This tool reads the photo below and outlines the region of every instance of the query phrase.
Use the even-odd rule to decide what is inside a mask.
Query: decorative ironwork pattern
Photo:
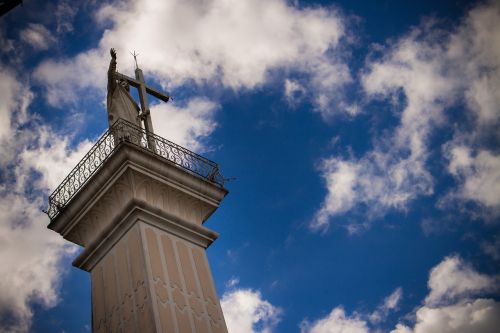
[[[122,142],[128,142],[157,155],[191,173],[215,184],[223,187],[224,179],[216,163],[168,140],[154,134],[148,133],[143,129],[136,126],[120,118],[105,132],[91,149],[49,197],[49,206],[46,212],[51,220],[57,216],[78,192],[113,153]]]

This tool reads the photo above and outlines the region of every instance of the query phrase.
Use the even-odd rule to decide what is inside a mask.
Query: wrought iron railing
[[[223,186],[224,179],[216,163],[170,141],[154,134],[146,133],[144,129],[138,127],[120,118],[105,132],[91,149],[49,197],[49,206],[46,212],[51,220],[57,216],[78,192],[113,153],[122,142],[128,142],[163,158],[174,165],[180,167],[193,174],[219,186]]]

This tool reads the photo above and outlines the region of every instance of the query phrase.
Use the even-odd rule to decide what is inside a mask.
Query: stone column
[[[216,209],[227,193],[225,189],[206,181],[171,163],[149,152],[124,142],[51,223],[49,228],[58,232],[66,239],[84,247],[84,251],[74,260],[73,265],[91,273],[92,291],[92,320],[93,332],[130,332],[227,333],[226,327],[205,252],[207,248],[219,235],[201,225]]]

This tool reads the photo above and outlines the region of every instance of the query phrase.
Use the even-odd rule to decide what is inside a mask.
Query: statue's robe
[[[139,108],[133,99],[130,94],[121,84],[117,83],[114,89],[108,98],[108,118],[109,126],[112,126],[114,122],[121,118],[141,128],[141,122],[138,116],[139,114]]]
[[[133,99],[128,90],[119,83],[115,78],[116,66],[116,60],[112,58],[108,72],[108,85],[107,100],[108,122],[110,127],[119,119],[121,118],[141,128],[141,121],[139,117],[139,107]]]

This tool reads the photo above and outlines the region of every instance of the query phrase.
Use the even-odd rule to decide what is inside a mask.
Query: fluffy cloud
[[[452,143],[446,151],[449,158],[448,171],[456,178],[459,185],[459,190],[454,193],[453,197],[459,198],[465,200],[472,200],[488,208],[500,210],[500,155],[485,149],[478,149],[474,150],[467,146]]]
[[[413,34],[393,45],[384,58],[369,65],[369,70],[363,78],[363,87],[371,98],[397,98],[401,88],[406,100],[401,113],[395,115],[399,117],[399,123],[391,135],[374,143],[374,149],[359,158],[344,159],[335,157],[327,159],[323,162],[322,174],[327,181],[328,194],[312,223],[312,227],[327,226],[333,216],[346,212],[357,204],[366,204],[373,211],[383,211],[387,209],[406,209],[408,203],[420,195],[428,195],[433,193],[433,180],[425,166],[428,153],[427,142],[432,127],[442,121],[442,111],[448,102],[452,87],[442,75],[440,63],[434,59],[436,51],[431,47],[422,47]],[[330,180],[341,180],[340,185]]]
[[[451,157],[449,170],[458,180],[462,199],[471,200],[490,206],[499,204],[498,154],[485,147],[475,152],[458,154],[459,147],[453,147],[459,142],[478,147],[482,133],[495,133],[498,129],[500,99],[498,99],[500,68],[500,4],[490,3],[476,7],[470,11],[459,26],[453,31],[446,33],[439,29],[433,21],[428,21],[405,36],[381,50],[382,56],[368,62],[362,78],[362,84],[368,98],[389,100],[397,111],[392,113],[398,122],[392,132],[373,140],[373,150],[360,157],[341,158],[335,157],[325,159],[321,170],[327,186],[328,194],[311,224],[312,228],[326,227],[334,217],[347,211],[360,204],[367,206],[372,213],[382,213],[389,209],[405,210],[410,202],[420,196],[434,194],[434,180],[427,167],[430,145],[430,137],[436,129],[447,125],[447,111],[449,107],[457,105],[466,101],[466,114],[473,118],[472,125],[466,128],[459,127],[455,139],[446,145]]]
[[[235,277],[232,278],[225,283],[226,288],[229,289],[234,287],[238,285],[240,281],[239,282],[239,278]]]
[[[103,92],[107,83],[107,79],[106,74],[110,62],[105,60],[109,54],[109,50],[93,50],[82,53],[71,59],[65,59],[60,61],[48,60],[43,61],[33,72],[33,76],[37,81],[41,83],[46,92],[45,95],[46,99],[51,106],[61,107],[65,104],[71,103],[75,104],[83,93],[84,89],[90,88],[94,88],[101,92],[101,96],[105,96]],[[90,94],[84,94],[87,100]]]
[[[16,181],[19,188],[24,188],[28,186],[33,186],[37,189],[44,191],[54,190],[66,176],[78,163],[94,144],[87,140],[83,140],[75,148],[70,148],[70,138],[54,134],[51,128],[42,125],[34,135],[30,137],[29,143],[32,147],[24,147],[18,152],[18,156],[16,170]],[[31,179],[30,174],[33,171],[38,173],[36,180]]]
[[[500,303],[491,299],[477,297],[498,290],[498,277],[489,276],[479,273],[457,256],[449,256],[431,270],[428,283],[430,291],[424,302],[423,306],[417,309],[415,323],[413,327],[399,323],[391,333],[462,333],[471,332],[492,333],[497,331],[500,324]]]
[[[53,306],[58,302],[57,289],[63,269],[59,265],[61,258],[72,251],[72,247],[65,247],[62,238],[46,228],[47,218],[41,211],[43,202],[40,198],[30,199],[21,193],[14,192],[11,188],[3,186],[0,189],[0,239],[1,243],[0,260],[0,273],[2,277],[0,281],[0,326],[2,332],[27,332],[29,327],[32,315],[31,304],[37,303],[47,307]]]
[[[155,133],[180,145],[195,151],[203,151],[204,147],[203,143],[203,139],[210,135],[216,127],[216,123],[214,118],[215,113],[219,106],[215,103],[205,98],[193,98],[184,106],[178,106],[173,103],[167,103],[158,104],[151,108],[152,117],[154,122],[154,127]]]
[[[57,20],[57,27],[56,29],[57,33],[64,33],[73,31],[74,27],[72,22],[78,10],[78,6],[73,5],[69,0],[63,0],[58,2],[55,12],[56,22]]]
[[[369,331],[365,320],[356,315],[350,316],[346,316],[344,309],[341,307],[335,307],[329,315],[312,323],[305,321],[301,323],[301,333],[368,333]]]
[[[280,320],[281,310],[262,298],[260,292],[247,289],[235,289],[227,292],[222,296],[221,302],[221,306],[223,310],[225,320],[230,333],[271,333]]]
[[[458,190],[450,192],[449,198],[478,204],[482,211],[477,210],[476,213],[488,217],[497,217],[500,212],[500,175],[498,171],[500,164],[500,156],[495,146],[487,143],[492,140],[497,143],[500,138],[498,135],[500,123],[500,40],[500,5],[497,1],[487,5],[479,6],[471,11],[456,34],[451,40],[448,50],[448,55],[452,63],[456,65],[460,63],[464,64],[457,74],[460,87],[464,92],[466,103],[473,116],[473,120],[469,128],[460,127],[455,133],[454,139],[444,146],[443,152],[448,158],[448,169],[451,175],[456,179]]]
[[[467,333],[471,332],[492,333],[497,331],[500,324],[500,303],[495,300],[483,297],[498,291],[499,281],[498,277],[481,274],[475,270],[459,256],[455,255],[445,258],[430,271],[428,283],[429,292],[422,305],[413,313],[402,318],[414,317],[414,324],[398,323],[391,333]],[[303,321],[301,325],[301,333],[357,333],[380,332],[378,325],[383,324],[387,318],[390,311],[396,310],[402,297],[402,288],[397,288],[370,314],[356,312],[350,316],[346,314],[342,306],[335,307],[330,314],[313,322]]]
[[[335,158],[331,158],[323,161],[321,169],[329,191],[324,201],[321,209],[316,213],[316,217],[314,221],[311,225],[312,229],[316,229],[328,226],[330,216],[335,213],[342,213],[352,208],[358,195],[356,183],[359,177],[358,172],[359,171],[356,165],[347,161],[343,161]]]
[[[35,76],[38,80],[46,85],[49,103],[73,101],[76,93],[68,94],[68,86],[79,89],[94,87],[103,88],[109,48],[114,46],[118,52],[119,69],[124,72],[131,70],[132,60],[128,51],[137,50],[141,55],[139,59],[140,65],[147,73],[152,73],[165,86],[175,87],[187,82],[219,84],[232,89],[250,89],[265,84],[276,69],[302,74],[313,92],[318,92],[313,97],[316,107],[325,115],[346,109],[353,110],[347,103],[337,103],[341,107],[332,108],[333,101],[343,99],[342,88],[352,80],[348,68],[337,50],[341,39],[345,35],[344,24],[338,12],[332,8],[319,7],[299,9],[282,0],[251,0],[239,1],[215,0],[200,2],[178,1],[131,0],[115,2],[103,5],[94,17],[98,24],[112,27],[105,30],[97,48],[80,54],[73,58],[60,60],[48,60],[41,64]]]
[[[0,263],[0,275],[0,326],[4,332],[23,332],[28,331],[32,315],[31,304],[35,302],[47,307],[53,306],[57,301],[57,289],[62,270],[59,264],[63,256],[73,252],[74,248],[66,245],[60,237],[46,228],[47,218],[41,211],[45,203],[44,197],[49,187],[53,187],[70,169],[75,158],[68,148],[68,139],[52,136],[48,128],[39,124],[37,119],[26,112],[32,95],[30,91],[19,82],[12,73],[0,68],[0,82],[5,89],[1,89],[0,109],[4,114],[4,123],[9,124],[2,133],[0,153],[1,158],[0,171],[3,181],[0,187]]]
[[[392,293],[384,299],[384,300],[377,308],[369,317],[370,322],[374,323],[378,323],[383,321],[386,319],[390,312],[396,310],[403,296],[403,292],[401,287],[398,288]]]
[[[313,322],[305,320],[301,323],[301,333],[367,333],[372,331],[370,323],[376,325],[382,322],[386,319],[390,312],[396,310],[399,303],[402,298],[403,293],[402,288],[396,288],[391,294],[387,296],[379,306],[370,314],[356,312],[348,316],[342,306],[335,307],[328,315]]]
[[[11,179],[0,186],[0,236],[2,252],[0,250],[0,273],[3,277],[0,281],[0,326],[4,332],[24,332],[28,331],[32,315],[31,304],[38,303],[45,307],[51,307],[57,304],[59,283],[65,269],[59,265],[64,257],[75,252],[76,247],[67,243],[57,234],[46,228],[49,219],[42,211],[46,204],[45,196],[50,189],[54,189],[90,148],[88,140],[83,142],[74,150],[69,149],[69,138],[54,135],[47,127],[42,125],[34,133],[18,129],[5,148],[13,154],[0,170],[2,174]]]
[[[32,46],[36,50],[45,50],[49,48],[53,44],[57,41],[47,28],[40,24],[30,23],[27,28],[26,28],[20,32],[20,39]]]
[[[490,299],[477,299],[477,300],[461,302],[453,305],[436,308],[422,307],[416,313],[416,323],[414,329],[399,323],[391,333],[468,333],[472,332],[489,333],[494,333],[498,331],[500,314],[500,303]]]
[[[298,81],[289,79],[286,79],[284,85],[284,92],[287,102],[292,106],[296,105],[304,96],[306,90]]]
[[[4,138],[9,136],[11,132],[11,126],[10,122],[9,111],[17,104],[15,100],[15,96],[19,94],[20,86],[16,80],[3,69],[0,73],[2,80],[0,80],[0,117],[5,120],[0,123],[0,138]]]
[[[430,291],[425,300],[426,305],[434,306],[444,303],[449,303],[454,300],[466,298],[493,291],[498,287],[498,279],[493,277],[476,272],[471,266],[466,263],[458,256],[449,256],[431,270],[428,284]]]
[[[0,124],[0,142],[7,140],[13,133],[13,127],[26,121],[27,112],[27,108],[33,96],[31,92],[23,87],[16,79],[14,73],[0,65],[0,116],[2,120]],[[0,163],[8,158],[0,153],[1,158]],[[5,151],[5,146],[3,143],[4,149]]]
[[[448,56],[454,65],[461,62],[465,67],[458,69],[461,86],[465,91],[465,97],[470,108],[475,114],[481,126],[490,123],[498,123],[500,116],[499,106],[500,100],[500,93],[498,88],[500,84],[500,31],[499,27],[500,11],[500,4],[494,0],[486,4],[478,6],[471,11],[455,35],[451,38],[448,49]]]

